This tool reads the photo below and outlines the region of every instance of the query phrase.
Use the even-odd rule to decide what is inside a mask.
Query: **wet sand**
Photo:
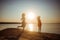
[[[60,40],[60,34],[47,33],[37,32],[26,31],[22,32],[24,31],[19,29],[13,28],[10,28],[0,31],[0,40]]]

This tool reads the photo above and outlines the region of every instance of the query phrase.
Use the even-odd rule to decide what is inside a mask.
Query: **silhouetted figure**
[[[38,32],[42,31],[41,30],[41,25],[42,25],[41,21],[40,16],[37,17],[38,27]]]
[[[22,22],[20,23],[23,25],[19,26],[18,25],[18,29],[20,27],[23,27],[23,32],[26,25],[25,18],[25,13],[22,13],[22,19],[21,17]]]
[[[22,16],[22,23],[23,31],[26,25],[25,18],[25,13],[23,13]]]

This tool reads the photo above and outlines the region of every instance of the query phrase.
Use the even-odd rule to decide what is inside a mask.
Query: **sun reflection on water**
[[[27,24],[26,29],[26,30],[31,31],[38,32],[38,28],[36,24]]]
[[[33,27],[34,25],[33,24],[29,24],[28,27],[29,30],[32,31],[33,31]]]

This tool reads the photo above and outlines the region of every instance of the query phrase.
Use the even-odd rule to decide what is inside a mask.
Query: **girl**
[[[37,17],[38,27],[38,32],[42,31],[41,30],[41,25],[42,25],[41,21],[40,16]]]

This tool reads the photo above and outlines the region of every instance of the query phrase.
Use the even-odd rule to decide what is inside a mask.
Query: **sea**
[[[51,33],[60,34],[60,23],[42,23],[41,30],[40,32]],[[0,31],[5,29],[8,28],[18,28],[19,25],[20,26],[22,25],[20,24],[0,24]],[[38,28],[37,24],[26,24],[25,30],[31,31],[34,32],[32,31],[37,32],[38,32]],[[19,28],[19,29],[23,29],[23,27],[19,27]]]

